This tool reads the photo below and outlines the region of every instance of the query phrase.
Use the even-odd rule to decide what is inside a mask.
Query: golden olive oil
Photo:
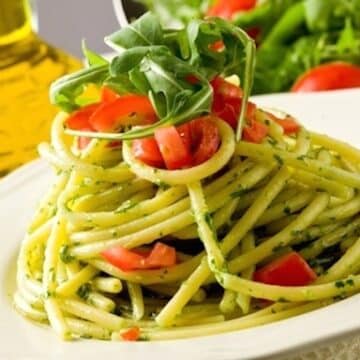
[[[20,165],[36,157],[38,143],[48,139],[52,120],[57,110],[49,103],[48,92],[51,82],[63,75],[81,67],[81,62],[62,51],[49,45],[42,40],[33,32],[30,6],[28,0],[0,0],[0,177]]]

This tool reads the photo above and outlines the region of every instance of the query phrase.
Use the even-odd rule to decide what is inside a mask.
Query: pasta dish
[[[129,26],[106,38],[106,42],[118,53],[110,63],[83,45],[89,67],[57,81],[51,88],[51,100],[62,109],[52,125],[51,142],[40,144],[39,153],[54,167],[55,179],[40,204],[30,224],[18,257],[17,291],[14,296],[15,307],[24,316],[37,322],[48,323],[62,339],[89,338],[108,340],[166,340],[218,334],[271,323],[309,312],[356,294],[360,288],[360,178],[359,167],[360,151],[340,141],[309,131],[290,115],[259,108],[248,100],[253,74],[255,45],[245,32],[220,19],[195,20],[182,30],[163,29],[152,14],[148,13]]]

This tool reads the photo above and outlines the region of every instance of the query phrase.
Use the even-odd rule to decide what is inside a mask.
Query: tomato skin
[[[292,92],[306,92],[321,91],[341,89],[360,87],[360,67],[344,62],[334,62],[321,65],[309,70],[299,77],[291,89]]]
[[[248,125],[243,128],[243,135],[242,139],[249,142],[256,143],[261,143],[267,135],[269,130],[267,126],[257,121],[253,121],[251,125]]]
[[[109,263],[125,272],[140,270],[157,269],[175,266],[177,257],[176,250],[177,249],[157,241],[152,250],[145,250],[135,249],[129,250],[121,246],[117,246],[104,250],[101,254]]]
[[[219,147],[220,143],[220,137],[218,128],[214,122],[211,116],[201,118],[191,121],[191,127],[192,135],[194,143],[193,164],[195,166],[203,163],[211,158],[217,151]]]
[[[116,93],[116,92],[109,88],[105,86],[104,85],[101,89],[101,102],[111,102],[115,100],[120,97],[120,95]]]
[[[145,265],[147,269],[156,269],[174,266],[176,263],[176,249],[160,242],[157,242],[145,261]]]
[[[192,136],[191,123],[187,122],[189,123],[184,123],[184,124],[177,127],[177,131],[179,134],[185,146],[188,150],[190,152],[192,148],[192,145],[193,141]]]
[[[285,134],[288,135],[295,134],[299,132],[301,128],[300,124],[291,116],[287,114],[285,118],[279,118],[273,114],[268,112],[265,112],[266,116],[275,122],[283,128]]]
[[[132,271],[142,269],[145,267],[145,256],[141,255],[130,250],[128,250],[121,246],[117,246],[104,250],[101,254],[109,263],[119,268],[124,271]]]
[[[174,170],[189,167],[192,163],[192,159],[191,154],[189,150],[184,143],[180,135],[177,130],[174,126],[167,126],[169,127],[160,128],[155,131],[155,138],[158,145],[163,158],[167,169]]]
[[[65,123],[67,127],[73,130],[90,131],[95,131],[90,124],[89,121],[90,116],[96,111],[100,104],[96,103],[95,104],[91,104],[84,107],[76,111],[70,115],[67,119]],[[78,148],[81,150],[85,149],[91,141],[91,138],[80,136],[82,137],[78,137],[77,142]]]
[[[214,98],[212,108],[212,112],[225,121],[234,129],[236,129],[238,119],[240,112],[243,93],[240,88],[228,82],[220,76],[216,76],[211,82],[214,94]]]
[[[119,97],[112,101],[103,103],[94,113],[89,120],[90,124],[96,131],[103,132],[116,130],[117,127],[127,125],[143,125],[155,123],[157,116],[150,101],[146,96],[134,95],[127,95]]]
[[[136,327],[133,327],[124,332],[120,335],[122,339],[122,340],[127,341],[136,341],[140,338],[140,334],[141,334],[140,328],[135,326]]]
[[[316,280],[317,276],[315,273],[303,258],[296,252],[292,252],[277,259],[255,272],[254,277],[254,281],[261,282],[266,284],[284,286],[305,286]]]
[[[164,162],[157,143],[154,137],[150,138],[136,139],[132,141],[132,150],[135,157],[139,160],[151,166],[158,168],[164,168]]]
[[[207,12],[207,16],[214,16],[224,18],[224,19],[231,20],[236,13],[240,11],[244,11],[252,9],[256,6],[256,0],[217,0],[214,5],[209,8]]]
[[[65,125],[69,128],[73,130],[84,130],[93,129],[89,121],[90,116],[97,110],[100,105],[99,103],[94,103],[96,104],[91,104],[84,107],[72,113],[66,120]]]

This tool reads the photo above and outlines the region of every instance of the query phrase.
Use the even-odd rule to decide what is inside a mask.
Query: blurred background
[[[109,48],[104,44],[103,40],[104,36],[110,34],[119,27],[118,22],[115,16],[111,0],[64,0],[56,2],[45,0],[37,0],[40,36],[50,43],[55,44],[59,47],[78,57],[82,55],[80,46],[82,38],[85,38],[90,47],[99,52],[108,52]],[[130,16],[137,10],[139,6],[128,0],[124,4]],[[86,6],[86,12],[83,11]]]

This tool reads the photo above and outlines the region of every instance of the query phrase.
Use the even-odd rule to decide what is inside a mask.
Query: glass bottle
[[[34,33],[32,25],[32,15],[29,0],[0,0],[0,177],[18,166],[36,157],[37,153],[36,148],[38,143],[49,138],[50,125],[57,109],[49,103],[48,94],[49,85],[57,78],[81,67],[81,62],[58,49],[47,44]]]

